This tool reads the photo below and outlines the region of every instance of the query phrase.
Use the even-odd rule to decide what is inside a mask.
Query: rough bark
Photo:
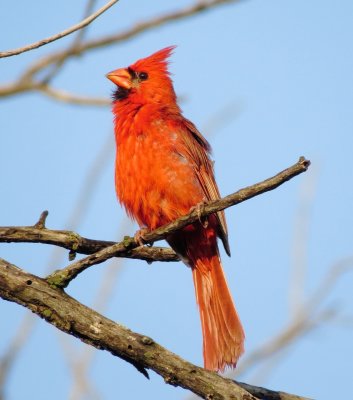
[[[280,400],[301,400],[305,398],[281,392],[270,391],[266,389],[238,383],[229,379],[224,378],[215,373],[196,366],[184,360],[158,344],[151,338],[134,332],[108,319],[70,297],[64,290],[52,286],[45,280],[24,271],[4,260],[0,259],[0,297],[6,300],[17,303],[29,309],[40,317],[64,332],[78,338],[84,342],[99,349],[108,351],[132,364],[148,378],[147,369],[151,369],[164,378],[165,382],[174,386],[179,386],[190,390],[204,399],[221,400],[231,399],[240,400],[273,399]]]

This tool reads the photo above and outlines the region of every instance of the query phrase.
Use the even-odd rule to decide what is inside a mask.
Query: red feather
[[[193,124],[182,116],[176,97],[168,69],[168,58],[174,49],[172,45],[138,61],[131,66],[113,71],[106,76],[117,85],[113,103],[113,111],[115,118],[115,133],[117,148],[115,182],[118,197],[130,216],[136,220],[141,228],[153,229],[170,222],[189,212],[190,208],[205,200],[214,200],[220,197],[214,174],[209,144]],[[206,229],[198,222],[167,238],[168,242],[181,258],[192,270],[197,302],[199,307],[203,337],[203,351],[205,368],[223,371],[226,366],[234,367],[243,351],[244,333],[222,270],[217,243],[217,235],[221,238],[227,253],[230,254],[227,236],[227,228],[224,213],[220,212],[210,217]]]

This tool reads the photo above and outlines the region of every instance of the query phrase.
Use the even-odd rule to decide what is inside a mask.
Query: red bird
[[[168,70],[168,58],[175,47],[171,46],[163,49],[127,67],[110,72],[106,75],[117,87],[114,93],[112,109],[114,116],[117,149],[115,179],[117,195],[129,215],[138,222],[141,229],[152,230],[170,222],[188,213],[191,208],[205,201],[218,199],[220,195],[214,176],[213,163],[210,158],[210,145],[194,125],[182,115]],[[209,216],[207,227],[197,222],[168,237],[167,241],[185,264],[191,267],[202,327],[204,366],[210,370],[224,371],[226,366],[235,367],[239,357],[243,352],[244,332],[233,302],[222,268],[217,242],[217,235],[222,241],[226,252],[230,255],[225,217],[223,211]]]

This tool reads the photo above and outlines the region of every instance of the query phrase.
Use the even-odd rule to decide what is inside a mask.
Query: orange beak
[[[106,77],[118,86],[123,88],[125,89],[129,89],[133,86],[132,85],[131,77],[127,69],[123,68],[109,72],[106,76]]]

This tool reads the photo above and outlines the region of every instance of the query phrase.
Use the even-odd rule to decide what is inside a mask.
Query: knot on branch
[[[57,270],[52,273],[52,274],[48,275],[45,279],[50,286],[57,289],[63,289],[68,286],[71,277],[69,273],[64,269],[62,270]]]
[[[143,336],[141,340],[141,341],[144,345],[148,345],[149,346],[154,344],[154,343],[153,339],[149,338],[151,337]]]
[[[176,376],[172,375],[169,375],[164,378],[165,383],[169,384],[173,386],[178,386],[178,380]]]

